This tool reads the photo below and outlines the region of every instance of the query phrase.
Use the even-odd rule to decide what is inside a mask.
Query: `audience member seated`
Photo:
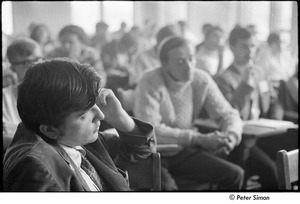
[[[287,50],[284,46],[281,37],[282,36],[278,33],[272,33],[268,36],[267,45],[268,45],[264,51],[260,53],[255,62],[255,64],[263,69],[265,73],[264,74],[266,78],[272,82],[273,86],[276,90],[279,86],[280,80],[284,80],[285,81],[292,76],[295,71],[295,64],[293,60],[291,52]]]
[[[279,89],[279,100],[282,107],[284,111],[284,118],[282,119],[286,120],[291,121],[298,124],[298,106],[299,90],[298,71],[298,65],[297,63],[295,75],[291,76],[287,81],[281,81]]]
[[[40,47],[38,43],[31,39],[27,38],[22,38],[14,40],[8,47],[7,50],[7,57],[11,65],[11,69],[17,76],[18,82],[11,86],[6,87],[2,89],[3,94],[2,99],[3,123],[3,150],[6,150],[14,135],[16,131],[18,125],[21,121],[17,109],[17,87],[21,81],[22,81],[27,70],[29,65],[34,62],[39,61],[42,57],[42,52]]]
[[[155,36],[157,32],[158,28],[156,24],[147,19],[144,22],[142,32],[143,40],[146,42],[144,42],[146,50],[151,49],[156,43]]]
[[[48,53],[54,50],[55,46],[53,41],[52,41],[50,32],[47,26],[43,24],[35,24],[31,29],[31,33],[29,34],[30,38],[34,40],[40,44],[44,57]]]
[[[158,54],[159,45],[162,41],[168,37],[175,36],[179,35],[178,34],[176,27],[173,25],[169,25],[165,26],[159,30],[156,36],[156,45],[154,46],[150,49],[140,53],[136,58],[134,66],[134,71],[129,80],[130,81],[129,83],[133,86],[137,84],[137,83],[140,79],[143,73],[148,70],[154,69],[159,67],[160,65]]]
[[[196,53],[203,44],[205,39],[205,37],[209,29],[210,30],[213,26],[213,25],[209,23],[204,23],[206,24],[203,24],[201,28],[201,32],[203,36],[203,38],[202,42],[197,45],[196,48]]]
[[[246,120],[262,118],[277,119],[282,119],[282,110],[279,106],[276,94],[269,82],[262,77],[261,70],[253,65],[252,61],[255,53],[255,45],[254,40],[251,34],[247,29],[240,27],[236,27],[231,32],[229,38],[230,46],[234,56],[234,60],[233,64],[215,79],[220,89],[226,98],[231,104],[235,108],[239,111],[242,119]],[[250,154],[246,163],[250,170],[245,173],[254,172],[260,176],[260,181],[264,190],[277,190],[276,171],[275,162],[253,143],[253,146],[250,150]],[[244,155],[245,145],[243,142],[230,155],[234,162],[238,162],[235,159],[243,153]],[[244,169],[247,167],[241,164]]]
[[[214,76],[220,73],[232,63],[233,59],[231,51],[228,49],[224,42],[224,32],[222,28],[218,26],[212,26],[211,29],[206,32],[205,39],[202,44],[202,45],[198,47],[198,51],[196,53],[196,67],[205,71],[211,75],[212,76]]]
[[[88,46],[87,43],[88,40],[86,34],[82,28],[78,26],[74,25],[68,25],[60,30],[59,35],[59,40],[61,45],[51,52],[45,57],[49,59],[59,57],[68,57],[79,62],[84,64],[86,63],[91,65],[95,68],[97,72],[103,76],[103,80],[102,83],[106,83],[106,74],[103,68],[102,64],[100,60],[100,55],[98,51],[93,48]]]
[[[194,49],[189,44],[186,40],[180,37],[172,37],[165,41],[161,46],[159,56],[162,67],[146,72],[137,85],[135,99],[134,114],[136,117],[149,122],[154,126],[158,144],[177,144],[183,147],[181,151],[174,152],[168,155],[162,155],[162,190],[180,190],[180,184],[177,179],[184,179],[190,182],[207,183],[211,183],[218,184],[218,190],[238,190],[242,187],[244,172],[240,167],[221,158],[231,152],[241,139],[242,126],[242,122],[237,111],[233,109],[224,97],[211,77],[203,71],[194,68],[193,53]],[[202,110],[206,110],[211,117],[219,121],[222,127],[220,132],[218,131],[205,134],[197,131],[193,128],[193,122]]]
[[[116,167],[114,162],[136,162],[149,156],[155,151],[153,127],[151,125],[130,117],[122,108],[119,102],[111,90],[101,88],[101,76],[90,65],[64,59],[52,59],[31,65],[18,89],[18,111],[22,120],[4,157],[3,170],[3,191],[126,191],[130,189],[124,172]],[[119,136],[111,134],[102,133],[98,131],[101,121],[105,118],[118,132]]]
[[[2,33],[2,72],[3,88],[9,86],[13,85],[17,83],[17,77],[16,73],[13,72],[10,68],[10,63],[9,63],[7,58],[6,55],[7,48],[10,42],[10,38],[9,35],[8,35],[3,32]]]
[[[121,22],[119,30],[116,31],[111,33],[111,35],[112,39],[116,39],[117,40],[121,39],[126,32],[127,32],[126,30],[127,24],[125,22]]]
[[[187,40],[194,48],[199,42],[199,40],[189,29],[187,22],[182,20],[179,20],[177,23],[179,35],[184,38],[187,39]]]
[[[106,43],[110,41],[110,35],[108,33],[109,25],[102,21],[101,21],[96,24],[96,31],[95,35],[91,38],[90,45],[100,52],[101,54],[101,51],[103,47]]]
[[[267,43],[259,37],[260,35],[260,33],[257,27],[257,25],[253,24],[248,24],[246,27],[246,28],[251,34],[255,42],[256,49],[255,54],[254,60],[255,59],[259,56],[263,51],[264,53],[267,47]]]
[[[129,77],[133,70],[133,63],[135,59],[138,48],[138,40],[133,37],[131,33],[127,33],[119,40],[113,40],[104,45],[101,53],[101,57],[105,71],[108,74],[107,87],[111,89],[115,92],[117,88],[121,87],[125,89],[129,87]]]

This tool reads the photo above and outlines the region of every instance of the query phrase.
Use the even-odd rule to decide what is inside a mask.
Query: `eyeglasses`
[[[15,66],[19,65],[23,65],[26,66],[32,64],[32,63],[41,61],[45,58],[39,57],[35,57],[37,58],[29,60],[25,60],[18,62],[11,62],[11,65]]]

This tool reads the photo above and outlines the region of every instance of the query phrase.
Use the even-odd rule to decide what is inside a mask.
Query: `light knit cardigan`
[[[183,83],[176,82],[161,68],[149,71],[144,74],[137,87],[135,93],[134,113],[135,117],[150,123],[154,126],[158,144],[177,144],[186,147],[193,145],[193,129],[181,129],[177,127],[172,122],[177,118],[170,94],[170,90],[176,88],[192,86],[193,111],[192,122],[197,118],[203,109],[205,109],[210,117],[218,122],[222,131],[231,131],[236,137],[236,145],[240,144],[242,131],[242,121],[237,110],[233,109],[232,107],[224,97],[214,81],[208,74],[201,70],[193,70],[193,76],[189,82]]]

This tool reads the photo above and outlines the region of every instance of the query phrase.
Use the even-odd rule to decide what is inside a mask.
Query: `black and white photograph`
[[[298,120],[298,1],[1,1],[2,46],[2,110],[3,126],[2,186],[0,198],[9,203],[15,192],[37,193],[39,199],[51,199],[51,195],[68,196],[67,192],[75,192],[73,200],[83,202],[97,199],[119,203],[153,203],[162,201],[176,203],[203,203],[214,201],[226,203],[249,201],[283,202],[300,200],[298,182],[299,171]],[[29,194],[22,194],[18,203],[34,202]],[[84,197],[76,199],[77,193]]]

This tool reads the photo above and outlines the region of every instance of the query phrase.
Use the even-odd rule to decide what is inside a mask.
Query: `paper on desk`
[[[299,125],[294,124],[294,123],[289,121],[275,120],[261,118],[257,120],[252,120],[244,121],[244,126],[257,126],[271,128],[277,129],[284,128],[294,128],[298,126]]]

